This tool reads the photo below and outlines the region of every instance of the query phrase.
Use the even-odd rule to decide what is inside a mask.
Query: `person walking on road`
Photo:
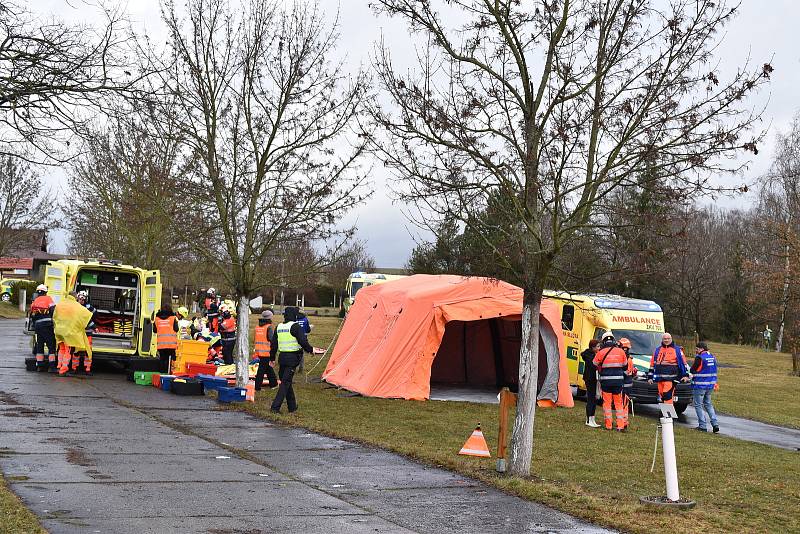
[[[623,414],[622,394],[625,370],[627,365],[627,355],[616,343],[612,332],[606,332],[602,337],[602,343],[593,361],[598,371],[603,402],[604,424],[606,430],[612,430],[612,419],[616,418],[617,431],[623,432],[626,430]]]
[[[303,351],[310,354],[314,352],[307,339],[305,332],[301,324],[297,322],[297,309],[293,307],[287,307],[284,311],[284,321],[275,330],[271,339],[270,358],[274,361],[277,353],[279,352],[279,377],[281,382],[270,409],[274,413],[279,413],[285,397],[289,413],[295,412],[298,407],[292,385],[293,378],[296,370],[302,359]]]
[[[48,287],[41,283],[35,290],[40,294],[32,302],[30,310],[30,321],[32,322],[35,333],[35,345],[34,349],[37,366],[37,370],[41,372],[47,371],[56,372],[56,356],[57,352],[53,318],[55,303],[53,299],[48,295]],[[48,352],[48,362],[45,362],[44,351],[46,345]]]
[[[697,430],[707,432],[706,420],[704,411],[708,413],[713,432],[718,433],[719,427],[717,418],[711,397],[717,386],[717,364],[715,356],[710,352],[706,343],[701,341],[696,344],[695,359],[690,369],[692,374],[692,384],[693,402],[698,421]]]
[[[590,340],[588,348],[581,353],[581,357],[584,363],[583,374],[586,390],[586,425],[593,428],[599,428],[600,426],[595,419],[595,415],[597,403],[597,371],[593,361],[600,347],[600,340],[596,339]]]
[[[674,344],[673,339],[670,333],[664,333],[662,337],[662,344],[655,350],[651,360],[648,376],[648,383],[657,383],[659,403],[674,404],[675,396],[675,382],[688,382],[688,372],[681,347]]]
[[[271,354],[270,340],[273,336],[274,327],[272,325],[273,312],[269,310],[265,310],[259,319],[259,325],[255,328],[254,343],[254,356],[259,362],[255,380],[255,390],[262,390],[264,374],[268,379],[270,389],[278,386],[277,377],[273,368],[276,363],[270,358]]]

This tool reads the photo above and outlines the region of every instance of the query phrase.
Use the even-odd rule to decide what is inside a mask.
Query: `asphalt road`
[[[127,382],[120,375],[100,374],[85,380],[24,371],[23,358],[29,349],[19,321],[0,321],[0,452],[0,467],[11,487],[37,515],[49,532],[225,533],[298,532],[397,533],[420,532],[454,533],[513,532],[606,532],[550,508],[513,497],[447,471],[425,467],[397,455],[300,430],[273,425],[240,412],[222,411],[210,398],[180,397]]]

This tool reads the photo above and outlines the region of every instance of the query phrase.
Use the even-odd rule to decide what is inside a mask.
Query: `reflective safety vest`
[[[675,345],[665,347],[661,345],[655,351],[651,361],[650,368],[648,372],[648,378],[657,382],[667,382],[677,380],[685,376],[685,364],[681,348]]]
[[[627,356],[621,348],[617,347],[603,347],[598,352],[594,359],[594,363],[598,370],[599,374],[600,384],[602,391],[610,393],[621,393],[623,388],[624,374],[627,367]]]
[[[56,304],[51,297],[47,295],[41,295],[32,301],[30,310],[31,316],[34,325],[39,325],[41,326],[53,323],[53,308]]]
[[[235,340],[236,326],[236,322],[233,317],[229,317],[229,318],[222,320],[220,327],[220,333],[223,340]]]
[[[178,321],[179,331],[179,335],[181,339],[191,339],[191,333],[192,321],[186,319],[182,319]]]
[[[255,344],[254,356],[257,358],[269,358],[271,346],[268,335],[269,325],[265,325],[263,326],[257,326],[255,329],[254,346]]]
[[[294,336],[290,333],[291,327],[296,323],[292,322],[279,324],[276,330],[278,343],[278,348],[279,352],[286,353],[298,352],[302,351],[302,347]]]
[[[633,363],[633,359],[629,354],[627,357],[626,369],[624,377],[623,391],[629,395],[632,393],[633,387],[633,380],[636,372]]]
[[[177,349],[177,334],[174,326],[177,319],[175,316],[169,316],[168,318],[164,319],[156,317],[155,324],[157,332],[157,349]]]
[[[715,356],[711,353],[707,351],[703,351],[699,356],[701,360],[700,366],[696,373],[693,375],[692,382],[693,389],[698,389],[707,390],[713,389],[717,382],[717,364]]]

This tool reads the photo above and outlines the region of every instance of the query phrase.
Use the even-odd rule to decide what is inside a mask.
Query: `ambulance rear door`
[[[65,263],[56,261],[48,263],[45,268],[44,279],[44,284],[48,286],[48,295],[57,303],[67,295],[68,290],[66,282],[68,269]]]
[[[580,356],[581,348],[581,343],[580,334],[583,324],[583,313],[580,307],[580,303],[575,301],[559,301],[562,305],[561,312],[561,319],[566,349],[567,366],[569,374],[570,384],[574,384],[582,387],[583,383],[582,377],[583,363]]]
[[[140,276],[143,276],[142,285],[143,290],[140,300],[140,319],[139,323],[141,326],[139,351],[141,356],[150,356],[155,355],[156,351],[155,337],[152,331],[152,327],[156,312],[160,309],[162,288],[160,280],[160,271],[154,270],[152,271],[141,271]]]

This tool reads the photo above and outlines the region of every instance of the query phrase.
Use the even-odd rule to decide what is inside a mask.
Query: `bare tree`
[[[333,259],[325,270],[325,276],[327,281],[334,289],[334,299],[342,297],[347,280],[351,273],[359,271],[371,271],[375,269],[375,263],[374,259],[367,249],[366,243],[360,240],[354,240],[342,249],[338,255]],[[337,306],[336,299],[333,307]],[[337,304],[341,306],[341,300]]]
[[[376,60],[379,80],[392,105],[374,110],[374,119],[389,135],[374,144],[388,166],[405,180],[399,196],[417,204],[427,217],[452,216],[481,234],[510,279],[524,288],[523,330],[519,372],[519,402],[511,443],[510,473],[530,475],[537,390],[539,311],[543,288],[556,258],[577,232],[593,223],[594,210],[620,185],[633,182],[647,165],[653,177],[684,193],[709,190],[712,176],[739,168],[731,158],[745,150],[755,152],[760,133],[749,134],[758,115],[744,107],[745,98],[768,80],[772,66],[741,67],[729,81],[721,81],[712,57],[722,30],[736,12],[723,2],[702,0],[662,3],[643,0],[520,2],[516,0],[375,0],[377,12],[403,20],[431,49],[422,52],[418,71],[400,75],[393,66],[389,49],[379,49]],[[490,198],[498,198],[507,208],[490,219],[480,216]]]
[[[40,176],[35,172],[30,164],[12,155],[1,155],[0,160],[0,258],[13,252],[23,243],[27,242],[26,230],[37,229],[45,229],[53,225],[52,208],[53,201],[48,191],[44,189]]]
[[[793,282],[792,271],[798,268],[792,264],[792,259],[799,251],[791,250],[791,246],[797,241],[796,237],[800,232],[800,221],[797,216],[800,205],[800,112],[794,118],[790,130],[785,133],[778,133],[776,139],[776,148],[771,169],[764,178],[764,186],[762,192],[762,205],[766,210],[766,215],[771,227],[778,230],[779,238],[782,243],[783,279],[779,328],[776,340],[776,350],[781,351],[783,345],[786,317]]]
[[[251,1],[237,11],[224,0],[188,0],[185,20],[179,17],[171,1],[164,4],[163,17],[169,31],[169,63],[160,62],[160,91],[177,99],[187,150],[198,157],[200,167],[191,180],[197,208],[205,223],[199,228],[206,238],[195,251],[212,264],[238,297],[237,382],[241,387],[247,382],[249,296],[265,287],[280,285],[279,274],[261,268],[280,247],[290,248],[291,243],[338,243],[350,233],[336,226],[340,215],[363,200],[362,179],[356,164],[364,149],[364,142],[350,133],[366,95],[364,75],[347,76],[341,63],[332,60],[338,38],[337,24],[326,24],[317,4]],[[296,274],[291,263],[286,271]]]
[[[96,29],[87,25],[69,25],[57,20],[42,20],[14,2],[0,0],[0,130],[4,134],[0,144],[0,153],[20,155],[32,160],[49,162],[62,161],[68,157],[65,150],[73,133],[85,131],[91,118],[91,111],[104,108],[109,99],[119,94],[130,92],[137,78],[129,69],[124,50],[128,38],[123,29],[123,21],[116,11],[102,10],[107,20],[103,29]]]
[[[156,113],[156,108],[132,109],[125,107],[110,117],[106,127],[90,135],[81,154],[69,171],[67,195],[62,207],[71,235],[70,249],[76,254],[122,260],[127,263],[149,267],[157,266],[170,275],[194,258],[190,256],[187,243],[194,237],[187,231],[177,231],[176,226],[190,229],[196,222],[191,202],[185,186],[191,173],[195,172],[195,161],[185,155],[174,114]],[[165,105],[157,109],[170,111]]]

